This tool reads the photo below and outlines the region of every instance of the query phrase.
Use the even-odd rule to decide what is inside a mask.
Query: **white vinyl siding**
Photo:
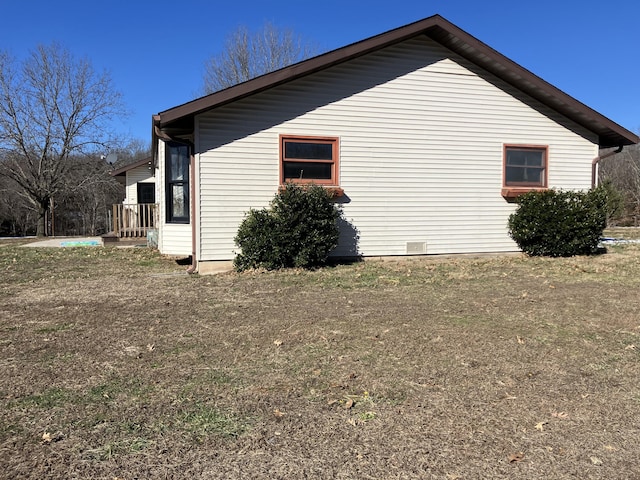
[[[596,137],[573,124],[570,129],[551,119],[556,115],[521,95],[424,37],[390,47],[200,115],[196,120],[200,205],[199,260],[231,260],[235,250],[233,239],[240,223],[248,209],[266,207],[279,187],[278,135],[338,136],[340,146],[339,179],[348,201],[343,204],[344,216],[359,232],[359,253],[366,256],[407,254],[407,242],[426,242],[428,254],[517,251],[507,232],[507,218],[515,208],[502,197],[503,144],[548,145],[549,187],[582,189],[590,187],[591,161],[597,154]],[[346,231],[336,254],[350,254]]]
[[[142,165],[144,166],[137,167],[126,172],[126,196],[123,204],[138,204],[138,198],[137,183],[154,183],[155,181],[154,172],[150,169],[148,165]]]
[[[163,141],[158,141],[158,166],[156,170],[156,200],[159,209],[158,216],[159,220],[158,233],[158,248],[161,254],[183,256],[188,256],[192,254],[192,232],[190,224],[175,224],[166,222],[165,173],[165,146]]]

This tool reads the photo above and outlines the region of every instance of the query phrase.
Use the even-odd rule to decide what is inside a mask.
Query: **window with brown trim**
[[[531,146],[505,145],[504,150],[504,187],[532,187],[543,188],[547,186],[547,154],[548,148],[545,146]]]
[[[339,147],[338,138],[324,137],[288,136],[281,135],[280,140],[280,179],[281,185],[288,182],[301,183],[314,183],[322,185],[338,186],[338,167]]]

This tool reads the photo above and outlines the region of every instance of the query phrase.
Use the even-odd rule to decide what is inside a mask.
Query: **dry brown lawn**
[[[640,477],[640,246],[611,247],[606,255],[563,259],[538,259],[515,256],[475,258],[416,258],[406,261],[372,261],[317,270],[235,274],[211,277],[187,276],[183,267],[144,248],[35,249],[6,244],[0,248],[0,478],[162,479],[167,478],[282,479],[630,479]]]

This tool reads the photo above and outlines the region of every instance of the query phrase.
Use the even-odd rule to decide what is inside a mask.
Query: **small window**
[[[525,187],[544,188],[547,184],[547,146],[511,146],[505,146],[504,161],[504,187]]]
[[[155,204],[155,183],[137,183],[137,204]]]
[[[280,136],[281,184],[289,182],[304,183],[314,183],[328,185],[338,185],[338,138],[310,137]]]
[[[190,153],[188,145],[171,142],[166,143],[166,161],[165,165],[166,185],[166,221],[169,223],[189,223],[190,196],[189,181]]]

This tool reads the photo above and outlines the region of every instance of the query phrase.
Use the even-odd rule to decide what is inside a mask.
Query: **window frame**
[[[189,144],[172,141],[165,143],[165,193],[166,223],[186,224],[190,224],[190,214],[191,194],[190,190],[191,162],[191,149]],[[186,177],[181,180],[173,180],[171,173],[171,149],[177,147],[186,147],[187,151],[187,172]],[[173,190],[174,186],[180,186],[184,188],[185,208],[186,215],[180,216],[173,215],[173,199],[174,201]]]
[[[137,204],[155,204],[155,182],[137,182],[136,192],[137,196]],[[153,202],[143,202],[141,201],[145,195],[144,189],[149,191],[145,193],[152,192]]]
[[[502,194],[506,197],[515,197],[521,194],[531,191],[547,190],[548,186],[549,152],[549,145],[515,144],[503,144],[503,185]],[[541,175],[541,182],[507,182],[507,171],[509,167],[518,167],[516,166],[509,166],[507,163],[509,151],[529,151],[542,152],[542,159],[543,165],[538,169],[542,170]],[[525,167],[528,168],[537,168],[535,167]]]
[[[339,186],[339,137],[317,136],[285,135],[281,134],[279,138],[279,154],[280,184],[283,185],[288,182],[302,184],[316,184],[324,186]],[[298,143],[311,143],[328,144],[332,145],[332,160],[285,158],[285,145],[287,142]],[[318,164],[331,164],[331,179],[319,179],[309,178],[305,179],[293,178],[285,179],[285,163],[288,162]]]

